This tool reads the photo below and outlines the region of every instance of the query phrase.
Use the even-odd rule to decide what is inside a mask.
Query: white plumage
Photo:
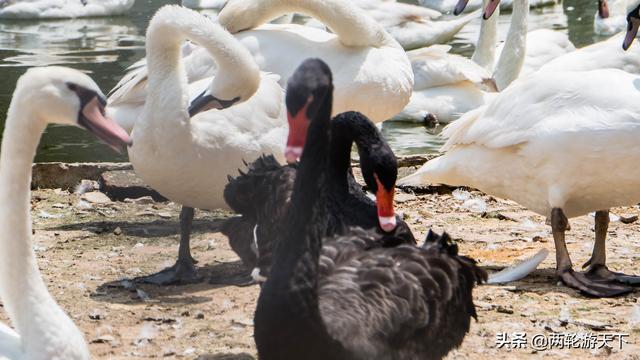
[[[634,162],[640,155],[640,93],[638,89],[639,77],[617,70],[598,70],[586,72],[540,73],[518,82],[497,97],[491,104],[468,113],[445,129],[444,134],[449,139],[443,148],[446,154],[425,164],[417,173],[401,180],[403,184],[441,183],[453,185],[467,185],[497,196],[512,199],[543,216],[549,216],[552,207],[562,208],[568,218],[611,207],[638,203],[640,199],[640,189],[637,185],[640,170]]]
[[[286,136],[286,120],[282,90],[278,83],[278,75],[261,74],[247,50],[227,32],[201,15],[184,8],[164,7],[153,19],[147,35],[147,52],[150,63],[149,82],[157,85],[149,89],[143,111],[133,127],[134,144],[128,152],[135,170],[147,183],[166,197],[185,206],[204,209],[224,208],[223,190],[227,182],[227,175],[234,175],[245,161],[252,161],[262,154],[275,154],[277,158],[282,159]],[[216,57],[219,70],[214,78],[205,78],[188,85],[179,52],[185,37],[196,41]],[[239,96],[243,101],[225,109],[203,112],[190,119],[187,110],[189,102],[212,83],[219,88],[210,92],[219,99],[229,100]],[[175,34],[168,38],[167,33]]]
[[[374,20],[360,12],[353,4],[336,0],[308,0],[293,2],[286,0],[258,1],[229,1],[218,17],[220,24],[235,35],[250,52],[262,70],[280,75],[280,85],[284,84],[295,69],[304,59],[311,57],[321,58],[329,64],[334,74],[335,95],[333,114],[351,110],[360,111],[377,123],[383,121],[400,111],[408,102],[413,88],[413,75],[407,55],[397,42]],[[124,89],[136,89],[145,92],[146,68],[140,68],[130,81],[122,81],[119,88],[124,90],[113,93],[110,99],[110,104],[119,105],[130,103],[130,98],[139,99],[141,94],[132,94]],[[292,24],[262,24],[288,12],[300,12],[319,18],[331,28],[333,33],[318,29]],[[202,74],[213,68],[211,56],[195,49],[185,62],[190,80],[198,78],[192,74]]]
[[[565,54],[554,59],[543,66],[538,71],[543,72],[572,71],[583,71],[609,68],[614,69],[619,69],[634,74],[640,74],[640,47],[631,47],[628,51],[624,51],[621,46],[624,37],[624,33],[620,33],[606,40],[584,47],[572,52]]]
[[[128,11],[134,4],[135,0],[86,0],[86,5],[80,0],[0,0],[0,18],[15,19],[70,18],[121,15]]]

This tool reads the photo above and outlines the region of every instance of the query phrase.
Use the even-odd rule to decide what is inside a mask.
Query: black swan
[[[390,248],[377,246],[379,234],[376,230],[351,229],[345,236],[322,239],[323,231],[318,224],[328,202],[329,185],[327,168],[330,134],[330,118],[332,102],[332,82],[329,67],[320,60],[306,60],[289,80],[286,102],[290,115],[302,115],[311,119],[307,139],[297,173],[285,222],[287,226],[279,235],[272,268],[260,294],[254,320],[256,341],[259,358],[263,360],[366,359],[439,359],[461,343],[469,328],[471,318],[477,316],[471,295],[474,285],[486,279],[486,273],[475,265],[473,260],[457,255],[457,246],[450,243],[446,234],[441,237],[430,236],[424,247],[405,244]]]
[[[395,246],[401,243],[416,244],[415,239],[407,224],[394,214],[393,197],[397,175],[397,160],[391,149],[373,123],[359,112],[347,112],[337,115],[331,122],[331,137],[328,185],[329,199],[326,212],[322,219],[325,237],[343,233],[351,226],[374,228],[389,232],[398,228],[394,236],[381,238],[385,246]],[[248,166],[248,171],[235,178],[230,177],[224,195],[229,206],[242,216],[227,220],[220,229],[229,239],[232,248],[248,268],[259,267],[259,277],[263,278],[268,274],[274,242],[288,224],[283,223],[289,203],[297,168],[295,164],[282,166],[271,156],[263,156]],[[368,198],[354,178],[350,164],[351,147],[355,141],[360,157],[360,166],[367,187],[376,195],[376,202]],[[309,120],[298,117],[290,121],[290,134],[288,142],[303,147]]]

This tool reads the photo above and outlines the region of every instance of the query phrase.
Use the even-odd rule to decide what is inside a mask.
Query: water
[[[76,68],[89,73],[105,93],[109,91],[123,75],[126,67],[144,56],[144,31],[152,14],[162,5],[180,2],[177,0],[138,0],[127,16],[121,17],[50,21],[16,21],[0,20],[0,111],[0,128],[4,123],[4,119],[17,79],[29,66],[60,65]],[[80,129],[50,125],[43,137],[35,161],[89,162],[94,161],[126,161],[126,154],[117,154]],[[593,34],[593,17],[598,3],[594,0],[565,0],[562,4],[541,9],[531,10],[529,30],[544,27],[568,33],[571,40],[578,48],[602,39]],[[440,129],[428,129],[419,125],[402,123],[384,123],[383,133],[397,153],[402,155],[435,152],[443,142],[437,135]],[[480,24],[480,19],[466,27],[452,43],[455,52],[469,56],[472,52]],[[505,36],[509,21],[509,14],[502,13],[499,20],[501,33]]]

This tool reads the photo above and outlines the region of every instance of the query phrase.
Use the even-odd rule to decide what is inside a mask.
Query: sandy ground
[[[157,271],[173,263],[177,252],[177,233],[179,206],[173,203],[127,202],[86,203],[73,194],[58,190],[38,190],[33,193],[33,208],[35,247],[42,272],[50,291],[84,332],[94,357],[99,359],[152,358],[250,359],[255,356],[252,322],[259,287],[238,287],[222,285],[217,281],[243,271],[242,265],[229,247],[226,238],[215,230],[228,213],[197,211],[191,248],[207,281],[195,285],[162,287],[137,284],[126,279]],[[571,290],[557,284],[553,277],[554,258],[551,254],[537,270],[525,280],[503,286],[481,286],[474,291],[480,319],[473,325],[462,347],[449,355],[449,359],[583,358],[640,359],[640,306],[637,302],[638,292],[617,299],[588,299]],[[461,252],[477,259],[481,265],[494,271],[547,247],[553,255],[553,241],[545,219],[509,201],[499,200],[474,191],[460,194],[398,194],[398,209],[421,239],[431,226],[438,231],[446,230],[459,241]],[[640,262],[636,256],[640,251],[640,221],[628,225],[614,220],[609,228],[608,262],[614,269],[640,273]],[[568,246],[576,267],[588,259],[593,242],[593,216],[571,219],[572,230],[568,234]],[[506,333],[515,346],[520,332],[528,338],[524,348],[499,347],[496,342],[501,333]],[[615,213],[628,216],[638,214],[638,207],[615,209]],[[555,347],[544,351],[544,339]],[[7,321],[6,315],[0,308],[0,320]],[[626,343],[619,349],[620,333]],[[532,348],[534,336],[537,342],[539,349]]]

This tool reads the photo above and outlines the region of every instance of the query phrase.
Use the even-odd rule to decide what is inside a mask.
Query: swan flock
[[[259,359],[441,359],[462,344],[478,315],[474,293],[479,286],[521,280],[545,260],[548,250],[542,246],[534,257],[492,276],[460,248],[451,234],[428,231],[422,238],[410,228],[417,222],[397,210],[397,191],[418,191],[435,184],[472,188],[492,196],[510,200],[546,218],[556,253],[554,279],[574,295],[595,298],[627,296],[640,284],[640,276],[615,271],[606,251],[612,208],[640,204],[640,46],[632,45],[640,27],[640,3],[622,0],[598,0],[593,32],[608,38],[577,49],[566,34],[548,29],[529,30],[529,9],[555,3],[547,0],[420,0],[418,6],[388,0],[183,0],[181,5],[164,5],[152,16],[146,31],[145,56],[129,67],[107,97],[87,73],[54,65],[28,69],[16,83],[5,121],[0,158],[0,303],[10,322],[0,325],[0,359],[92,359],[89,335],[53,290],[56,279],[43,279],[35,251],[31,196],[32,165],[41,137],[50,123],[83,128],[115,151],[127,153],[135,174],[147,185],[180,207],[177,256],[172,266],[125,281],[153,289],[176,289],[205,282],[205,272],[191,252],[196,211],[220,209],[236,213],[211,226],[224,235],[243,265],[240,276],[223,279],[223,285],[256,286],[253,338]],[[0,0],[0,19],[42,21],[65,18],[129,15],[135,0]],[[403,172],[381,126],[386,121],[446,124],[440,135],[445,142],[437,155],[410,173]],[[592,213],[594,245],[582,272],[575,268],[567,247],[571,219]],[[472,56],[453,54],[450,42],[470,21],[481,24]],[[499,11],[510,10],[506,40],[499,43]],[[218,9],[215,16],[202,15],[198,9]],[[430,217],[426,200],[421,217]]]

